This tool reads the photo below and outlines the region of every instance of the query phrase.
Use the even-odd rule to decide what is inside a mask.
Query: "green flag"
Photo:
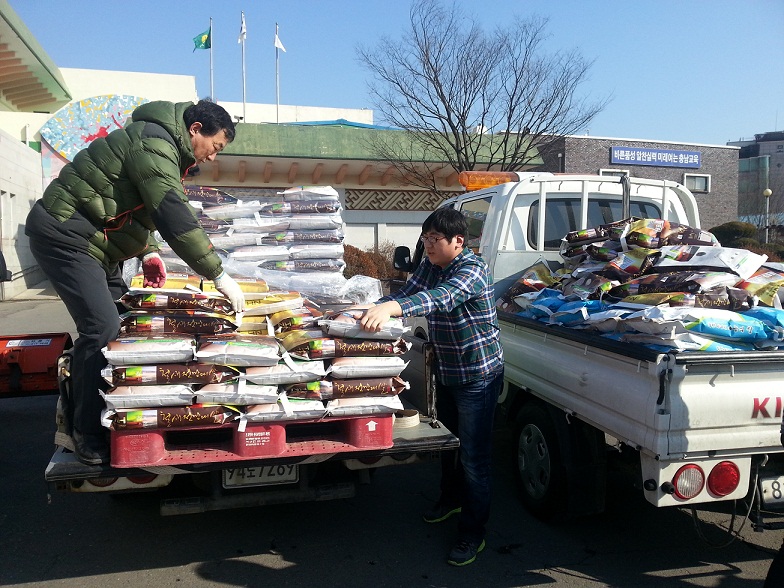
[[[195,46],[193,52],[197,49],[211,49],[211,27],[208,30],[200,34],[193,38],[193,41]]]

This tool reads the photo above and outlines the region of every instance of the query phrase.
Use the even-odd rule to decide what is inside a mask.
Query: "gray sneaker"
[[[439,501],[424,513],[423,520],[427,523],[436,523],[441,522],[456,514],[461,512],[461,506],[451,506],[443,504]]]
[[[450,565],[457,566],[462,566],[467,565],[475,561],[478,553],[484,550],[486,544],[484,539],[478,544],[465,540],[459,540],[452,549],[448,556],[447,561]]]

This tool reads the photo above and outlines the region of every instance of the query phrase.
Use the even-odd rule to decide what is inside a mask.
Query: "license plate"
[[[263,466],[227,469],[223,470],[223,488],[229,488],[296,483],[299,479],[298,465],[269,465]]]
[[[778,476],[780,477],[763,478],[760,480],[761,498],[764,505],[784,505],[784,476]]]

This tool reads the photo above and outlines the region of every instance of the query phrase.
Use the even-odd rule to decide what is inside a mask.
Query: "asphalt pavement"
[[[781,543],[782,531],[755,532],[746,524],[738,537],[719,549],[699,537],[697,527],[711,544],[728,543],[727,526],[740,527],[742,516],[733,520],[729,513],[702,513],[697,525],[688,509],[654,508],[620,475],[608,481],[608,510],[601,515],[550,525],[531,517],[518,502],[514,471],[514,449],[504,431],[498,431],[494,467],[494,501],[486,549],[474,564],[461,569],[446,565],[445,556],[457,531],[454,519],[433,526],[422,523],[421,514],[437,496],[438,466],[434,463],[380,469],[351,499],[251,508],[163,518],[158,512],[159,497],[154,493],[120,497],[52,492],[42,478],[53,449],[55,396],[18,398],[0,398],[0,585],[33,587],[72,586],[95,588],[106,586],[289,586],[470,587],[567,586],[571,588],[622,587],[671,587],[760,588],[773,553]],[[74,331],[73,323],[57,298],[44,290],[28,299],[0,302],[0,335]]]

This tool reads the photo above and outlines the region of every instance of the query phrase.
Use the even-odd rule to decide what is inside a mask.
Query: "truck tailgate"
[[[594,334],[499,312],[506,365],[505,375],[509,382],[526,389],[624,442],[659,459],[683,459],[685,455],[728,456],[752,453],[782,453],[780,431],[784,401],[784,391],[775,389],[784,369],[784,351],[764,351],[660,353],[639,345],[616,342]]]

